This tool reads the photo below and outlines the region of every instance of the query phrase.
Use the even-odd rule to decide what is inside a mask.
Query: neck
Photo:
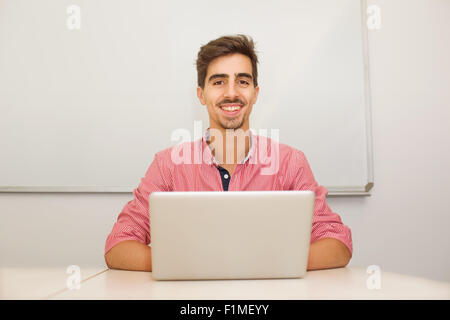
[[[210,139],[208,143],[214,157],[219,164],[237,164],[242,163],[247,156],[250,149],[250,132],[247,125],[247,130],[243,127],[235,130],[233,129],[226,129],[221,127],[215,128],[210,126]]]

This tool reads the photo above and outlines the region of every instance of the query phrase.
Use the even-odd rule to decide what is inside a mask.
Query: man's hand
[[[134,240],[130,240],[121,242],[114,246],[105,256],[105,261],[107,265],[110,269],[117,269],[137,271],[152,271],[151,251],[151,247],[147,245]]]
[[[315,242],[310,245],[308,263],[307,270],[318,270],[323,269],[345,267],[349,262],[351,258],[351,254],[349,250],[345,244],[338,240],[333,238],[325,238],[319,240]]]

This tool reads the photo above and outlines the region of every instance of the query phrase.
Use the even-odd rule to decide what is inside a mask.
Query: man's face
[[[250,58],[245,55],[237,53],[219,57],[211,61],[208,67],[206,76],[204,89],[197,87],[197,95],[202,105],[206,105],[209,115],[211,128],[224,129],[237,129],[241,128],[245,131],[249,129],[249,116],[251,112],[253,104],[256,102],[259,90],[259,87],[254,87],[252,75],[252,67]]]

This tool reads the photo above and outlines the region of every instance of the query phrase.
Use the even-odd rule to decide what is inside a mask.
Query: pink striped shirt
[[[106,240],[105,249],[105,254],[114,246],[120,242],[127,240],[135,240],[148,245],[151,241],[149,218],[151,211],[148,201],[150,193],[157,191],[223,191],[221,176],[217,168],[217,164],[204,136],[203,138],[157,152],[145,175],[138,186],[133,192],[134,198],[125,205]],[[344,243],[352,253],[352,241],[350,228],[342,223],[339,215],[331,210],[326,202],[327,189],[317,184],[307,160],[302,151],[259,135],[251,134],[251,146],[247,157],[242,163],[237,165],[229,183],[229,191],[286,190],[312,190],[316,194],[311,237],[311,243],[324,238],[334,238]],[[173,154],[178,154],[181,147],[186,153],[192,161],[184,161],[189,163],[180,163],[174,160]],[[275,171],[269,168],[273,163],[277,163]]]

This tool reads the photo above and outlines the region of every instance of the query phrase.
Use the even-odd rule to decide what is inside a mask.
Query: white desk
[[[100,273],[86,281],[82,282],[80,290],[65,290],[50,297],[52,299],[142,299],[195,300],[199,299],[212,300],[239,300],[243,299],[254,300],[265,299],[269,300],[288,299],[450,299],[450,283],[437,281],[394,273],[381,271],[381,288],[369,290],[367,286],[367,280],[370,275],[366,273],[366,268],[348,267],[342,268],[307,272],[304,279],[235,280],[189,281],[154,281],[151,273],[130,271],[110,270]]]
[[[70,275],[66,273],[66,268],[6,268],[0,269],[0,299],[142,299],[195,300],[199,299],[210,300],[239,300],[243,299],[254,300],[265,299],[269,300],[288,299],[450,299],[450,283],[437,281],[382,271],[381,276],[381,288],[369,290],[367,286],[367,280],[370,275],[366,273],[366,268],[351,267],[307,272],[304,279],[229,280],[193,281],[154,281],[150,272],[143,272],[112,270],[101,268],[81,268],[81,281],[79,290],[67,288],[66,281]]]
[[[66,273],[67,267],[56,267],[52,268],[4,268],[0,269],[0,299],[46,299],[65,291],[69,290],[66,283],[67,279],[72,275]],[[85,268],[81,267],[80,272],[81,286],[86,281],[97,275],[101,272],[108,270],[104,268]]]

